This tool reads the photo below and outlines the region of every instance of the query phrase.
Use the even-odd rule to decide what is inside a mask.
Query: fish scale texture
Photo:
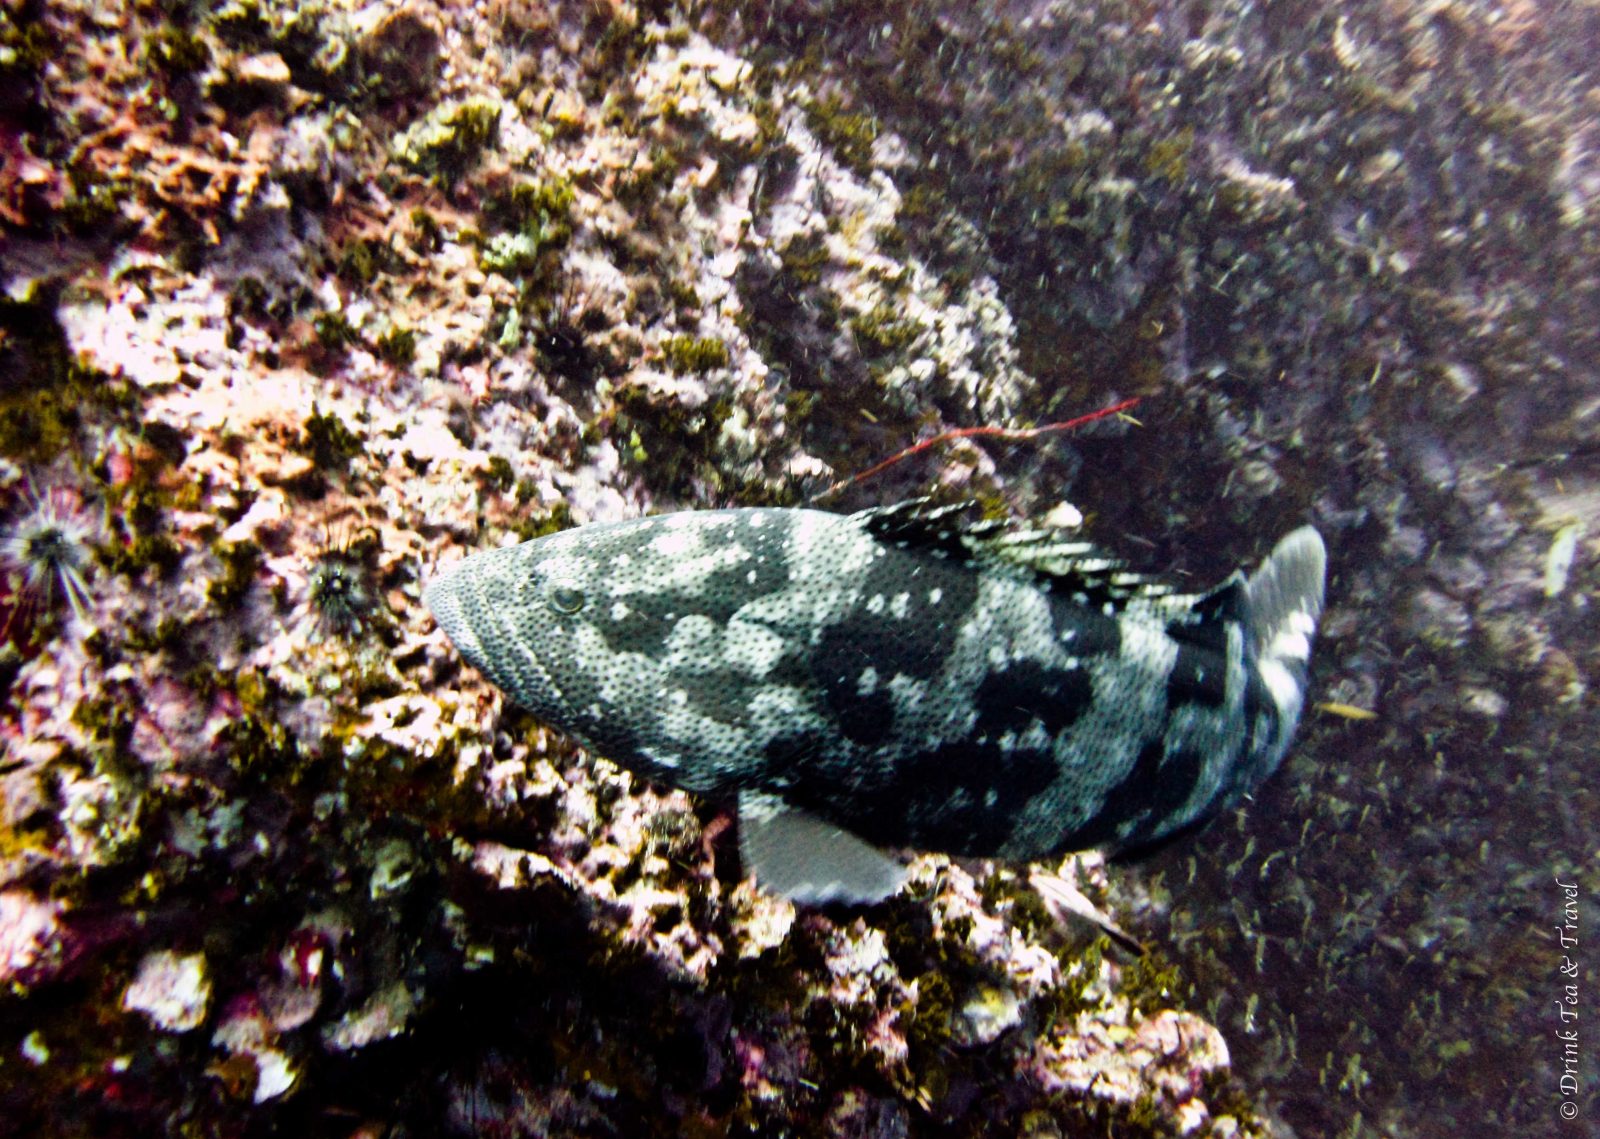
[[[1027,860],[1091,846],[1144,848],[1206,820],[1271,773],[1285,752],[1303,700],[1311,637],[1322,602],[1323,554],[1314,530],[1296,531],[1250,583],[1237,576],[1202,597],[1106,588],[1107,576],[1075,572],[1072,566],[1110,567],[1091,552],[1051,562],[1053,573],[1006,555],[1004,536],[964,541],[958,530],[870,511],[851,517],[798,508],[688,512],[591,526],[470,557],[429,584],[425,599],[461,653],[519,703],[589,747],[654,779],[712,796],[759,790],[875,844]]]

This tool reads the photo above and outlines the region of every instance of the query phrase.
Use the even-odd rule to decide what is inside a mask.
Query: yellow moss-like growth
[[[688,336],[674,336],[662,342],[662,350],[668,364],[677,373],[703,373],[728,366],[730,358],[725,342],[715,338],[700,338]]]

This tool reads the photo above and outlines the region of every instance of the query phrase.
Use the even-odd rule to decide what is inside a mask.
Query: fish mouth
[[[441,629],[467,663],[487,677],[516,703],[545,719],[559,719],[565,706],[562,693],[544,662],[515,636],[515,630],[507,627],[505,617],[480,598],[474,582],[461,574],[461,563],[435,577],[423,590],[423,600]],[[492,652],[485,642],[485,637],[496,649]]]
[[[457,569],[452,569],[437,576],[424,588],[423,602],[433,615],[437,624],[451,642],[466,659],[481,671],[485,671],[482,645],[466,617],[461,602],[461,583],[457,581]]]

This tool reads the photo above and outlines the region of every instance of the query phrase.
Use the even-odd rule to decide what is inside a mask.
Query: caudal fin
[[[1247,632],[1260,678],[1277,706],[1283,723],[1292,730],[1305,699],[1312,639],[1324,605],[1326,553],[1322,539],[1315,529],[1306,525],[1281,538],[1266,562],[1250,577],[1246,585]]]

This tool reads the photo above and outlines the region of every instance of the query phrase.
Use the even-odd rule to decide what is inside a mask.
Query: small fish
[[[588,526],[469,557],[428,584],[424,599],[454,646],[514,700],[592,750],[659,782],[739,801],[741,857],[765,887],[801,902],[877,900],[900,887],[905,869],[879,847],[910,847],[958,855],[1033,860],[1093,847],[1131,855],[1195,830],[1248,793],[1280,764],[1304,703],[1311,643],[1324,598],[1325,549],[1309,526],[1287,535],[1253,576],[1237,573],[1207,593],[1183,593],[1134,572],[1068,532],[959,522],[961,509],[914,501],[845,516],[809,509],[746,509],[687,512]]]

